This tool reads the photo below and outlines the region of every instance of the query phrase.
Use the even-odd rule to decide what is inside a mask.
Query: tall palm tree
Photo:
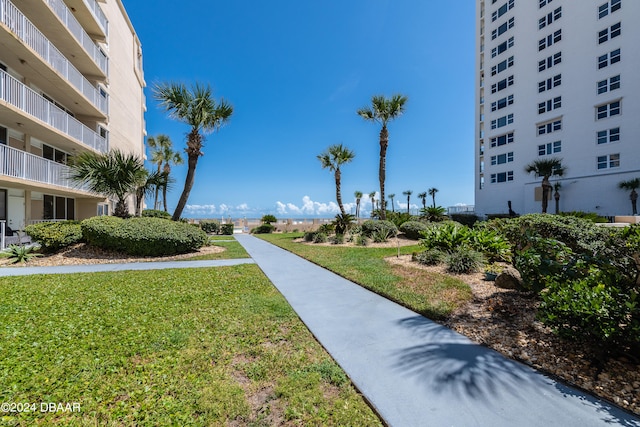
[[[370,193],[369,194],[369,199],[370,197],[372,207],[371,208],[371,215],[369,216],[373,217],[376,206],[375,204],[375,200],[376,192],[374,191]]]
[[[638,194],[636,190],[640,187],[640,178],[635,178],[629,180],[620,182],[618,185],[619,189],[630,190],[630,199],[632,206],[632,215],[638,215],[637,206]]]
[[[211,87],[196,83],[189,89],[184,84],[176,83],[165,83],[154,86],[154,97],[172,118],[187,124],[191,127],[190,131],[187,136],[186,147],[188,169],[185,180],[184,188],[180,197],[172,218],[174,221],[179,219],[185,206],[194,183],[196,167],[199,157],[203,155],[202,149],[205,133],[215,131],[228,122],[233,112],[233,107],[221,98],[219,102],[214,98]]]
[[[554,175],[561,176],[564,174],[565,170],[561,163],[561,158],[550,158],[546,159],[536,160],[526,166],[524,170],[528,173],[535,173],[537,177],[543,176],[542,185],[542,213],[546,213],[551,192],[553,187],[549,182],[549,178]]]
[[[84,152],[74,157],[70,163],[70,179],[78,183],[86,184],[93,193],[116,199],[116,207],[113,215],[125,218],[129,216],[127,200],[127,196],[135,192],[141,181],[145,178],[147,173],[142,159],[130,153],[125,153],[119,150],[111,150],[106,153]]]
[[[410,197],[412,193],[411,189],[403,192],[404,193],[402,194],[407,196],[407,213],[410,213]]]
[[[553,185],[554,190],[555,208],[555,214],[559,214],[559,204],[560,196],[559,191],[562,186],[560,182],[555,182]]]
[[[394,203],[395,194],[391,193],[393,194],[389,194],[389,196],[388,196],[391,201],[392,208],[392,212],[395,212]]]
[[[436,207],[435,198],[436,193],[439,191],[437,188],[433,187],[429,189],[428,188],[428,193],[432,198],[433,203],[432,207],[434,208]]]
[[[165,181],[161,180],[159,185],[155,189],[154,209],[159,209],[158,197],[160,188],[162,188],[162,195],[164,207],[164,212],[168,211],[166,194],[167,192],[167,184],[170,182],[171,164],[180,165],[184,163],[181,153],[173,150],[172,142],[168,135],[161,134],[156,137],[148,137],[147,144],[151,150],[151,162],[157,165],[157,173],[165,173]]]
[[[363,197],[363,193],[360,191],[356,191],[355,190],[354,195],[356,199],[356,218],[359,218],[360,214],[360,206],[361,198]]]
[[[378,123],[382,126],[380,131],[379,138],[380,149],[379,170],[380,196],[381,206],[380,210],[381,214],[381,219],[386,219],[385,196],[386,160],[386,153],[388,145],[388,135],[387,124],[398,117],[403,114],[407,97],[399,94],[387,99],[383,96],[372,96],[371,105],[358,110],[356,113],[366,120]]]
[[[316,157],[321,161],[322,168],[328,169],[335,174],[334,175],[336,190],[336,199],[342,216],[344,217],[346,213],[342,204],[341,189],[341,172],[340,167],[344,164],[351,162],[355,156],[354,152],[343,146],[343,144],[336,144],[331,146],[325,151]]]
[[[417,196],[420,200],[421,199],[423,205],[423,209],[426,209],[426,202],[427,192],[422,192],[417,195]]]

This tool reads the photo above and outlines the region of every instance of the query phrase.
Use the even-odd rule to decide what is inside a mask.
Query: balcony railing
[[[5,101],[29,115],[34,117],[51,126],[86,146],[103,153],[108,151],[108,143],[106,139],[40,95],[4,71],[0,70],[0,99]]]
[[[96,0],[84,0],[84,2],[92,12],[97,21],[102,28],[106,36],[108,36],[108,21],[104,13],[98,4]]]
[[[108,59],[104,53],[84,30],[80,24],[62,0],[45,0],[45,1],[74,36],[93,60],[98,65],[105,75],[108,75]]]
[[[0,21],[9,27],[12,32],[26,44],[32,48],[46,62],[63,76],[91,102],[95,106],[106,115],[108,112],[108,98],[101,96],[100,91],[89,82],[35,26],[34,24],[25,17],[15,5],[8,0],[0,0]]]
[[[70,189],[88,191],[86,185],[80,185],[69,179],[70,171],[69,167],[17,149],[4,145],[0,144],[0,175],[45,184],[53,185]]]

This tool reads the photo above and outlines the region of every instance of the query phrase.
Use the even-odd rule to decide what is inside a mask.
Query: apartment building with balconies
[[[538,159],[561,158],[565,172],[562,177],[553,176],[550,183],[559,185],[559,210],[594,212],[606,216],[631,214],[630,192],[618,189],[618,182],[640,177],[640,81],[636,77],[640,64],[640,50],[636,44],[640,39],[640,0],[477,0],[476,72],[475,207],[479,214],[507,213],[509,200],[516,213],[541,212],[541,178],[525,172],[525,166]],[[554,213],[555,204],[552,198],[547,212]]]
[[[114,147],[143,157],[145,130],[144,116],[145,106],[141,44],[120,0],[0,0],[0,217],[11,229],[18,230],[31,223],[46,220],[81,219],[112,211],[113,202],[99,195],[93,194],[69,180],[67,163],[71,157],[85,151],[105,152]]]

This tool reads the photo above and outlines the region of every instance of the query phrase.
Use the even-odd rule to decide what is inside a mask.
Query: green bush
[[[321,232],[316,232],[318,233],[315,233],[313,240],[314,243],[325,243],[328,241],[328,237],[325,233]]]
[[[393,212],[387,211],[387,220],[391,222],[398,228],[403,224],[409,221],[414,221],[415,217],[410,214],[406,212]]]
[[[220,229],[220,225],[219,221],[213,220],[202,220],[198,222],[200,227],[205,233],[210,234],[216,234],[218,233]]]
[[[392,222],[384,220],[366,220],[361,225],[361,233],[365,236],[369,238],[374,238],[374,234],[379,237],[383,236],[390,237],[394,237],[398,234],[398,230],[396,226]]]
[[[332,224],[337,235],[338,234],[344,234],[348,232],[352,227],[354,223],[355,219],[355,215],[347,214],[343,215],[341,214],[337,214]]]
[[[328,224],[324,224],[320,225],[317,231],[318,233],[322,233],[328,235],[330,235],[334,233],[335,227],[333,223],[326,223]]]
[[[426,250],[416,254],[415,259],[418,263],[431,266],[433,265],[437,265],[445,261],[447,255],[446,253],[436,249],[429,249],[431,250]]]
[[[276,227],[268,223],[265,223],[253,229],[252,232],[254,234],[268,234],[273,232],[275,228]]]
[[[68,246],[82,241],[82,234],[80,222],[76,221],[62,221],[58,222],[46,222],[30,225],[25,228],[25,232],[30,236],[31,240],[37,242],[41,247],[44,252],[54,252]]]
[[[277,218],[273,215],[271,214],[267,214],[262,217],[261,220],[264,224],[269,224],[277,222]]]
[[[171,215],[167,212],[161,210],[149,209],[145,209],[144,211],[143,209],[141,216],[144,217],[153,217],[167,219],[171,219]]]
[[[421,232],[425,230],[430,227],[423,222],[417,221],[408,221],[400,225],[399,229],[408,239],[417,240],[422,236]]]
[[[332,237],[331,242],[333,244],[343,244],[345,240],[344,235],[345,234],[337,234]]]
[[[451,222],[446,222],[439,225],[431,226],[421,232],[423,237],[419,243],[427,249],[439,249],[446,252],[452,252],[461,246],[469,243],[470,237],[470,228]]]
[[[472,227],[479,221],[479,217],[477,215],[469,213],[455,213],[449,215],[452,220],[459,223],[467,226]]]
[[[573,211],[571,212],[562,212],[558,214],[561,216],[569,216],[583,219],[588,220],[595,223],[606,223],[609,221],[604,217],[592,212]]]
[[[196,226],[179,222],[168,221],[158,218],[137,218],[123,219],[111,216],[102,216],[87,219],[81,222],[82,235],[89,244],[105,249],[118,251],[137,256],[160,256],[178,254],[196,250],[208,243],[208,236]]]
[[[465,247],[461,247],[447,255],[446,259],[447,267],[447,271],[456,274],[463,274],[476,272],[485,264],[484,256],[479,252]]]
[[[11,244],[4,252],[0,252],[0,256],[9,259],[11,262],[11,264],[23,263],[29,262],[32,258],[41,256],[42,254],[35,252],[36,248],[35,246],[28,246]]]
[[[316,232],[305,232],[303,238],[305,242],[313,242]]]
[[[362,234],[358,234],[357,236],[356,234],[354,241],[355,245],[360,246],[367,246],[369,243],[369,239],[365,236]]]
[[[220,226],[219,233],[223,235],[233,235],[234,231],[234,224],[232,223],[227,223],[225,224],[221,224]]]

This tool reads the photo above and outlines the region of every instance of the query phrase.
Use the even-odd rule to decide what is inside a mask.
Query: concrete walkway
[[[412,312],[299,257],[250,235],[236,235],[236,239],[241,243],[272,282],[278,288],[314,335],[347,373],[357,387],[390,426],[406,427],[415,426],[490,426],[494,427],[561,426],[565,427],[616,426],[640,426],[640,419],[612,405],[557,382],[524,365],[506,358],[496,352],[473,343],[465,337]]]

